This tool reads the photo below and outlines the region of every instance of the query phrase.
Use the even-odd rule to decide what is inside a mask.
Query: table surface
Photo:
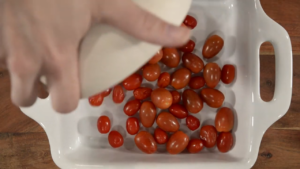
[[[300,65],[300,0],[261,0],[262,5],[267,14],[285,28],[289,33],[291,37],[293,48],[294,60],[293,87],[292,102],[287,114],[269,128],[263,137],[259,152],[257,161],[253,169],[300,169]],[[34,121],[26,116],[15,106],[10,102],[10,85],[8,72],[0,69],[0,169],[38,169],[42,168],[51,169],[55,169],[59,168],[54,163],[51,157],[50,149],[47,137],[43,129]],[[261,95],[264,100],[271,100],[273,96],[275,81],[275,57],[273,48],[270,43],[266,43],[261,48],[261,55],[260,59],[261,63]]]

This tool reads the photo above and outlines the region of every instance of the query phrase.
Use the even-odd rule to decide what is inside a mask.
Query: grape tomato
[[[185,53],[189,53],[193,52],[193,51],[195,47],[195,42],[193,40],[189,40],[185,45],[180,47],[179,49],[178,47],[179,50]]]
[[[128,101],[125,105],[123,109],[124,113],[129,116],[133,116],[134,115],[139,111],[141,104],[139,100],[135,99],[134,100]]]
[[[169,91],[163,88],[157,88],[159,89],[155,89],[151,94],[151,99],[155,106],[161,109],[165,109],[169,108],[172,104],[173,100],[172,95]]]
[[[152,102],[148,101],[144,102],[143,102],[140,108],[140,114],[139,112],[140,118],[140,120],[143,126],[147,128],[151,127],[155,121],[157,110],[156,112],[156,108],[155,106]]]
[[[175,91],[171,91],[172,96],[173,100],[173,104],[179,103],[181,99],[181,95],[178,91],[174,90]]]
[[[221,75],[221,79],[224,84],[228,84],[232,83],[235,77],[235,67],[232,65],[227,65],[229,64],[225,65],[224,65],[222,69]]]
[[[112,89],[110,88],[108,89],[107,89],[100,94],[104,97],[107,97],[111,92]]]
[[[193,17],[189,15],[187,15],[183,23],[188,27],[192,29],[194,29],[197,25],[197,20]]]
[[[97,125],[98,130],[101,134],[105,134],[109,132],[111,127],[111,123],[109,117],[105,116],[101,116],[98,118]]]
[[[163,88],[167,87],[170,83],[170,78],[171,80],[170,74],[166,72],[165,72],[161,74],[158,79],[157,83],[158,87]]]
[[[215,122],[216,130],[219,132],[228,132],[232,130],[234,125],[234,116],[233,112],[230,108],[224,107],[218,111],[218,112],[215,118]]]
[[[155,64],[146,64],[148,65],[144,66],[143,71],[143,76],[146,80],[151,82],[157,80],[160,75],[161,71],[160,67],[157,63]]]
[[[196,55],[192,53],[185,53],[182,58],[183,65],[187,68],[192,72],[194,73],[198,73],[202,71],[204,67],[204,63],[201,58]]]
[[[118,104],[123,102],[124,98],[125,98],[125,94],[123,89],[121,85],[118,85],[114,87],[113,92],[113,101]]]
[[[156,128],[154,132],[154,137],[155,141],[159,144],[164,144],[168,141],[168,137],[167,133],[163,130],[159,128]]]
[[[143,100],[151,96],[152,90],[151,88],[147,87],[140,87],[136,89],[135,89],[133,93],[133,94],[135,98],[135,99],[142,100]]]
[[[214,36],[209,37],[206,41],[203,47],[203,52],[202,50],[203,57],[209,59],[215,57],[222,49],[224,45],[224,41],[221,37],[217,35],[212,35]]]
[[[170,137],[168,142],[167,143],[167,151],[171,154],[178,154],[182,152],[187,146],[189,142],[189,137],[185,133],[181,131],[178,131],[175,133]]]
[[[178,131],[180,126],[176,118],[171,114],[167,112],[163,112],[159,114],[156,120],[157,125],[163,130],[167,132],[174,132]]]
[[[153,137],[150,133],[145,131],[143,131],[139,132],[135,137],[134,140],[137,147],[143,152],[147,154],[153,154],[157,149],[157,145]]]
[[[227,152],[232,148],[233,144],[233,137],[231,133],[229,132],[222,132],[224,133],[220,133],[217,139],[217,146],[219,151],[223,153],[226,153]]]
[[[217,65],[219,64],[213,63],[210,63],[206,64],[206,65],[204,69],[203,74],[206,84],[209,88],[215,88],[218,84],[220,80],[221,76],[221,70],[219,66]]]
[[[193,131],[194,131],[200,127],[200,123],[199,119],[191,115],[188,115],[186,119],[186,123],[189,129]]]
[[[180,55],[177,49],[175,48],[163,48],[163,59],[162,57],[161,62],[167,66],[167,67],[174,68],[178,66],[180,62]]]
[[[135,73],[131,75],[125,79],[122,83],[122,84],[125,89],[131,91],[129,90],[133,90],[139,87],[140,87],[141,84],[143,80],[143,77],[140,75],[136,73]]]
[[[172,74],[171,79],[171,84],[174,88],[178,90],[183,88],[187,86],[191,78],[191,72],[186,68],[181,68],[177,70]]]
[[[203,126],[200,131],[200,137],[202,140],[205,147],[210,148],[214,147],[216,144],[217,136],[217,132],[214,126],[208,125],[204,126]]]
[[[188,146],[187,145],[187,150],[191,153],[197,153],[201,151],[204,147],[203,142],[201,139],[192,139],[191,141],[190,139]]]
[[[122,146],[124,142],[123,136],[117,131],[111,131],[108,136],[108,140],[110,145],[114,148],[117,148]]]
[[[133,117],[129,117],[126,122],[126,129],[129,134],[133,135],[137,134],[140,128],[139,121],[137,118]]]
[[[206,89],[202,89],[200,93],[201,97],[203,100],[203,101],[207,103],[207,105],[213,108],[218,108],[222,106],[225,99],[225,97],[223,93],[218,90],[209,88],[204,88]]]
[[[150,64],[154,64],[157,63],[162,59],[163,55],[162,49],[160,49],[149,61],[148,63]]]
[[[182,119],[186,118],[188,116],[188,112],[185,107],[179,104],[172,104],[170,108],[169,107],[169,112],[177,118]]]
[[[196,77],[192,77],[189,83],[189,87],[192,89],[199,89],[205,86],[205,81],[203,77],[201,76],[194,76]]]
[[[203,102],[201,98],[200,98],[196,92],[190,89],[186,89],[183,93],[182,95],[183,103],[185,107],[189,112],[194,113],[199,113],[203,108]]]
[[[103,102],[104,98],[102,94],[100,93],[101,94],[97,94],[93,96],[89,97],[89,101],[90,105],[95,106],[101,106]]]

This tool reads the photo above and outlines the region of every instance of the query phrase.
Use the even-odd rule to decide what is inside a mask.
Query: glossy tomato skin
[[[141,84],[143,80],[143,77],[140,75],[136,73],[135,73],[131,75],[125,79],[122,83],[122,84],[125,89],[130,91],[135,89],[139,87],[140,87]]]
[[[157,111],[155,106],[152,102],[146,101],[147,102],[143,102],[140,108],[140,114],[139,112],[140,118],[140,120],[143,126],[147,128],[151,127],[153,124],[155,120]]]
[[[169,107],[169,112],[177,118],[182,119],[186,118],[188,116],[188,112],[185,107],[179,104],[172,104],[170,108]]]
[[[89,101],[90,105],[95,106],[101,106],[103,102],[104,98],[102,94],[100,93],[101,94],[97,94],[93,96],[89,97]]]
[[[177,49],[175,48],[163,48],[163,58],[161,60],[162,63],[171,68],[175,68],[179,65],[180,61],[180,55]]]
[[[155,106],[161,109],[165,109],[169,108],[172,104],[173,100],[172,94],[167,90],[163,88],[157,88],[159,89],[155,89],[151,94],[151,99]]]
[[[133,116],[134,115],[139,111],[141,104],[139,100],[135,99],[134,100],[128,101],[125,105],[123,109],[124,113],[129,116]]]
[[[162,59],[163,55],[162,49],[161,49],[151,58],[151,61],[150,59],[148,63],[150,64],[154,64],[157,63]]]
[[[193,131],[197,130],[200,126],[200,122],[199,119],[191,115],[188,115],[186,119],[186,123],[189,129]]]
[[[116,104],[122,103],[125,97],[125,94],[123,89],[121,85],[118,85],[114,87],[113,92],[113,99],[114,103],[118,103]]]
[[[100,94],[104,97],[107,97],[111,92],[112,89],[110,88],[108,89],[107,89]]]
[[[225,97],[223,93],[218,90],[209,88],[206,88],[201,90],[200,95],[204,102],[206,102],[208,106],[212,107],[213,108],[218,108],[222,106],[225,99]]]
[[[201,58],[196,55],[192,53],[185,53],[182,58],[183,65],[187,68],[192,72],[194,73],[198,73],[202,71],[204,67],[204,63]]]
[[[165,144],[168,140],[168,136],[166,132],[159,128],[156,128],[154,132],[154,137],[155,141],[159,144]]]
[[[111,131],[108,136],[108,140],[110,145],[114,148],[117,148],[122,146],[124,142],[123,136],[117,131]]]
[[[217,132],[214,126],[208,125],[204,126],[203,126],[200,131],[200,137],[203,142],[204,146],[208,148],[211,148],[215,146],[216,144],[217,136]]]
[[[232,130],[234,125],[234,116],[233,112],[230,108],[224,107],[218,111],[218,112],[215,118],[215,122],[216,130],[219,132],[228,132]]]
[[[195,47],[195,42],[193,40],[189,40],[185,45],[179,48],[179,50],[185,53],[189,53],[193,52],[193,51]]]
[[[137,134],[140,128],[139,121],[137,118],[133,117],[129,117],[127,120],[126,124],[126,128],[127,132],[131,135],[133,135]]]
[[[214,36],[209,37],[206,41],[203,47],[203,52],[202,50],[203,57],[209,59],[215,57],[222,49],[224,45],[224,41],[221,37],[217,35],[212,35]]]
[[[232,149],[233,143],[233,137],[231,133],[229,132],[223,132],[221,133],[220,133],[217,139],[217,146],[219,151],[223,153],[225,153],[229,151],[230,151],[231,147]]]
[[[189,15],[187,15],[183,23],[188,27],[192,29],[194,29],[197,25],[197,20],[193,17]]]
[[[179,103],[181,99],[181,95],[178,91],[174,90],[175,91],[171,91],[172,96],[173,100],[173,104]]]
[[[167,87],[170,83],[171,79],[171,77],[169,73],[165,72],[161,74],[158,79],[157,83],[158,87],[163,88]]]
[[[210,63],[206,64],[206,65],[204,69],[203,74],[206,84],[209,88],[215,88],[218,84],[220,80],[221,76],[221,70],[219,66],[217,65],[219,64],[213,63]]]
[[[187,86],[191,78],[191,72],[186,68],[181,68],[177,70],[172,74],[171,79],[171,84],[174,88],[178,90],[183,88]]]
[[[178,131],[172,135],[167,143],[167,151],[171,154],[178,154],[182,152],[187,146],[189,142],[189,137],[185,133],[181,131]]]
[[[222,69],[221,75],[221,79],[224,84],[228,84],[232,83],[235,77],[235,67],[232,65],[226,64],[228,65],[224,65]]]
[[[155,64],[146,64],[148,65],[144,66],[143,71],[143,76],[146,80],[151,82],[157,80],[160,75],[161,71],[160,67],[157,63]]]
[[[163,130],[167,132],[174,132],[178,131],[180,126],[176,118],[170,113],[167,112],[163,112],[159,114],[156,120],[157,125]]]
[[[201,151],[204,147],[203,141],[200,139],[193,139],[191,140],[190,140],[188,145],[187,147],[187,151],[188,149],[189,153],[197,153]]]
[[[203,77],[201,76],[194,76],[196,77],[192,77],[189,83],[189,87],[192,89],[199,89],[205,86],[205,81]]]
[[[145,131],[143,131],[139,132],[135,137],[134,140],[137,147],[143,152],[147,154],[153,154],[157,149],[157,145],[153,137],[150,133]]]
[[[151,88],[147,87],[140,87],[136,89],[135,89],[133,93],[133,94],[135,98],[135,99],[139,100],[143,100],[151,96],[152,90]]]
[[[109,117],[105,116],[101,116],[98,118],[97,125],[98,130],[101,134],[105,134],[109,132],[111,127],[111,123]]]
[[[183,93],[182,95],[183,103],[184,107],[190,112],[196,114],[194,113],[199,113],[203,108],[203,102],[201,98],[200,98],[196,92],[190,89],[186,89]]]

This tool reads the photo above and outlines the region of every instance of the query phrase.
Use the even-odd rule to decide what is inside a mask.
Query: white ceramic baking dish
[[[45,130],[49,139],[53,160],[61,168],[87,169],[92,168],[115,168],[130,169],[151,168],[162,169],[186,168],[239,169],[250,168],[256,161],[261,140],[268,127],[286,113],[290,105],[292,90],[292,54],[290,38],[285,30],[266,15],[262,8],[259,0],[194,0],[189,13],[197,18],[199,24],[192,34],[196,40],[197,54],[201,55],[201,49],[206,38],[213,33],[217,33],[224,37],[225,43],[224,49],[215,61],[220,65],[229,63],[235,65],[237,70],[236,80],[233,85],[228,86],[220,85],[219,89],[226,95],[225,106],[232,107],[236,115],[236,123],[233,131],[235,139],[234,147],[229,153],[223,154],[217,152],[216,148],[196,154],[183,153],[178,155],[170,155],[166,153],[158,153],[150,155],[143,154],[135,147],[131,136],[126,135],[124,146],[118,149],[113,149],[108,145],[107,136],[99,134],[96,127],[97,118],[103,114],[107,115],[112,118],[113,129],[124,130],[127,117],[122,110],[125,102],[119,105],[112,103],[111,96],[105,99],[104,104],[99,108],[94,108],[90,106],[87,100],[82,100],[75,111],[66,115],[61,115],[53,111],[49,99],[39,100],[32,108],[21,108],[24,113],[39,123]],[[264,41],[268,41],[273,44],[276,55],[276,81],[274,98],[269,102],[264,102],[260,97],[259,79],[260,75],[259,48]],[[202,112],[197,115],[201,120],[202,124],[212,124],[215,116],[216,109],[205,107]],[[127,101],[133,96],[128,92],[125,99]],[[158,151],[162,151],[165,147],[161,146]],[[186,130],[183,123],[181,129]],[[186,132],[191,135],[196,133]]]

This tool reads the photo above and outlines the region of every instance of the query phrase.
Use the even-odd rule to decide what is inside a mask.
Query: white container
[[[237,75],[234,84],[229,86],[219,85],[219,89],[224,93],[226,98],[224,105],[233,109],[235,113],[236,123],[233,131],[235,140],[234,147],[229,153],[223,154],[218,152],[216,148],[205,150],[198,154],[183,153],[178,155],[170,155],[166,153],[157,153],[150,155],[144,154],[134,146],[133,137],[126,134],[124,145],[118,149],[114,149],[109,146],[106,135],[101,135],[97,130],[96,123],[99,115],[108,115],[112,120],[113,129],[124,130],[127,117],[122,110],[125,102],[116,106],[111,100],[111,96],[105,99],[104,104],[99,108],[94,108],[90,106],[87,100],[82,100],[75,111],[66,115],[55,113],[52,109],[49,99],[39,100],[32,108],[21,108],[24,113],[38,122],[45,130],[49,139],[53,160],[61,168],[73,169],[108,168],[137,169],[144,168],[167,169],[182,168],[239,169],[250,169],[256,161],[261,140],[268,127],[286,113],[290,105],[292,90],[292,54],[290,38],[287,32],[265,14],[258,0],[194,0],[189,13],[197,18],[198,24],[192,35],[197,39],[196,46],[196,54],[202,57],[201,52],[205,39],[212,33],[220,34],[225,40],[224,49],[215,61],[221,66],[228,63],[236,65]],[[260,97],[259,49],[261,44],[267,40],[273,44],[276,55],[276,81],[274,98],[269,102],[262,101]],[[206,107],[197,115],[201,120],[201,124],[212,124],[217,110]],[[180,128],[192,135],[200,132],[192,133],[187,131],[183,123]],[[127,92],[126,101],[133,96]],[[160,152],[166,147],[159,147]]]

